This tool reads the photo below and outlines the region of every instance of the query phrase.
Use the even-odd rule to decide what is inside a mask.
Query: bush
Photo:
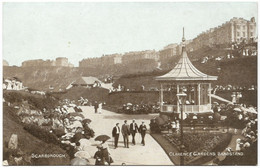
[[[41,110],[44,108],[48,110],[55,108],[58,103],[58,100],[53,98],[54,97],[46,96],[35,95],[25,92],[9,91],[5,91],[3,94],[3,96],[6,102],[17,103],[21,103],[24,101],[28,101],[28,104],[32,105],[31,108],[37,110],[37,109]]]
[[[47,130],[41,128],[41,127],[31,124],[26,124],[24,127],[24,129],[34,136],[38,138],[47,143],[51,143],[54,144],[59,145],[60,143],[56,135],[51,133]]]

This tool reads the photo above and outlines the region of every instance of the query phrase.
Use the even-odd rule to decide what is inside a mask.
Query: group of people
[[[121,132],[123,137],[124,142],[124,146],[125,148],[129,148],[129,135],[132,135],[132,144],[135,145],[136,143],[135,137],[136,133],[140,133],[142,138],[141,144],[144,146],[145,146],[145,137],[147,129],[147,128],[143,121],[142,123],[138,128],[138,126],[134,119],[130,125],[127,122],[127,120],[125,120],[123,125],[122,126],[120,130],[119,123],[116,123],[116,125],[113,129],[112,131],[112,135],[114,138],[114,144],[115,150],[118,146],[118,140]]]
[[[123,104],[123,107],[118,110],[119,113],[134,114],[143,114],[154,113],[158,113],[160,112],[159,107],[158,105],[154,104],[142,104],[144,103],[139,104],[135,104],[127,103],[128,104]]]

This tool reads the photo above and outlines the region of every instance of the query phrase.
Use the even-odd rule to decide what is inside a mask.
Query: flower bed
[[[206,133],[184,133],[184,137],[183,138],[184,140],[185,152],[215,152],[222,151],[228,144],[231,138],[230,134],[214,133],[204,132]],[[165,136],[164,137],[179,149],[180,143],[181,145],[180,138],[180,134],[169,134]],[[186,162],[193,161],[191,160],[196,160],[197,156],[195,156],[191,155],[191,156],[184,157]]]

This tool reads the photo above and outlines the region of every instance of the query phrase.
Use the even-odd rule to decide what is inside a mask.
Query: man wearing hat
[[[135,135],[138,131],[138,127],[136,123],[135,124],[135,120],[133,120],[133,121],[130,125],[130,132],[132,136],[132,142],[135,146]]]
[[[116,149],[118,146],[118,142],[120,131],[119,124],[118,122],[114,128],[113,128],[112,132],[112,136],[113,136],[115,140],[115,145],[114,143]]]
[[[144,125],[144,121],[142,121],[142,123],[139,128],[139,132],[141,133],[142,141],[140,142],[144,145],[142,146],[145,146],[145,140],[144,140],[146,132],[147,129],[145,123]]]
[[[129,148],[129,139],[130,131],[128,123],[127,125],[127,120],[125,120],[123,125],[122,126],[122,130],[121,128],[122,132],[122,133],[124,141],[124,146],[127,148]]]

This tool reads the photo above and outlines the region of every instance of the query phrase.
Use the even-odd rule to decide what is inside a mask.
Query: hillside
[[[17,77],[22,80],[25,86],[35,89],[50,91],[49,86],[53,86],[55,91],[64,90],[70,84],[82,76],[95,76],[102,80],[108,76],[122,77],[115,83],[115,86],[121,84],[130,88],[137,90],[143,85],[146,87],[156,87],[158,84],[154,81],[153,77],[164,74],[174,68],[174,67],[180,56],[175,56],[161,61],[161,65],[162,71],[156,69],[157,66],[155,62],[151,60],[145,60],[133,61],[127,64],[117,64],[110,66],[103,65],[99,67],[93,68],[89,67],[83,68],[55,67],[3,67],[3,77]],[[205,47],[195,51],[188,52],[188,56],[193,63],[195,67],[201,71],[210,75],[216,75],[220,78],[213,84],[219,84],[224,85],[228,84],[237,85],[256,85],[257,61],[257,57],[250,57],[238,58],[222,61],[212,61],[215,59],[210,59],[207,63],[203,64],[201,62],[204,57],[212,57],[216,58],[220,56],[226,56],[228,52],[226,49]],[[220,71],[216,70],[221,67]]]
[[[43,90],[49,90],[49,86],[52,86],[54,89],[54,91],[59,91],[59,88],[63,90],[70,84],[82,76],[95,76],[102,80],[103,79],[108,76],[119,76],[123,74],[130,73],[144,72],[151,71],[155,68],[155,63],[148,60],[137,61],[139,62],[134,61],[126,65],[103,66],[94,68],[81,68],[59,67],[14,67],[16,66],[10,67],[7,66],[3,67],[3,78],[12,77],[17,77],[23,82],[24,86],[34,89]]]
[[[228,60],[220,61],[210,61],[204,64],[199,61],[193,62],[193,65],[200,71],[209,75],[214,75],[218,76],[218,80],[213,82],[213,86],[216,85],[227,85],[246,86],[248,87],[252,85],[257,85],[257,57],[245,57],[243,58],[237,58]],[[155,71],[147,73],[143,73],[135,74],[124,75],[115,82],[114,85],[116,87],[120,84],[131,90],[131,89],[140,90],[142,85],[144,85],[146,89],[157,87],[159,88],[159,84],[154,78],[161,75],[165,74],[171,70],[163,70],[161,71]],[[219,72],[217,68],[221,68]],[[172,70],[174,67],[172,65]]]
[[[25,154],[29,156],[33,154],[56,154],[58,153],[63,154],[67,157],[63,158],[55,158],[51,159],[43,158],[37,158],[39,159],[33,158],[31,160],[31,164],[28,165],[66,165],[70,164],[70,160],[68,156],[64,150],[57,146],[52,144],[48,144],[37,138],[32,135],[23,129],[23,126],[18,117],[16,113],[17,109],[10,107],[5,103],[3,105],[3,154],[4,160],[8,158],[8,155],[7,144],[12,134],[17,134],[18,136],[18,148]],[[14,163],[8,163],[11,165],[17,165]]]

